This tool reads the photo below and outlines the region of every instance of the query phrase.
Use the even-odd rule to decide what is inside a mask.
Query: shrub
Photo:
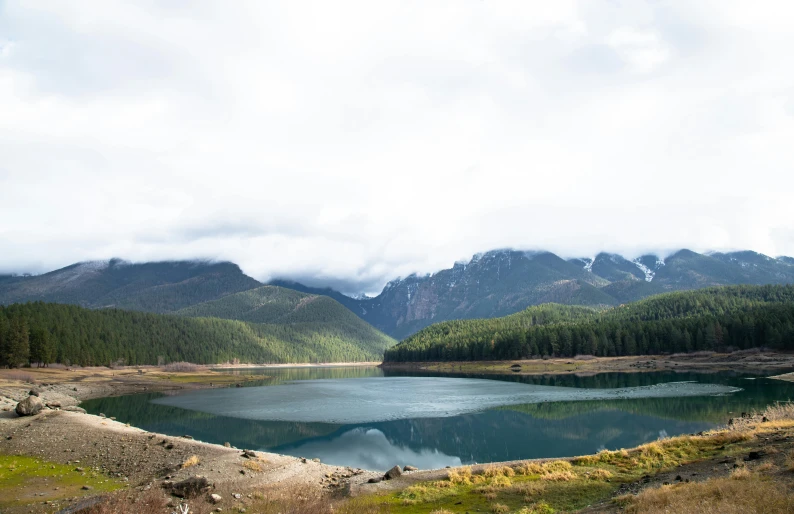
[[[502,504],[498,503],[493,503],[495,504],[491,504],[491,511],[495,514],[505,514],[509,513],[510,509],[507,505]]]
[[[183,469],[198,465],[200,463],[200,459],[197,455],[193,455],[187,459],[183,462],[181,466]]]

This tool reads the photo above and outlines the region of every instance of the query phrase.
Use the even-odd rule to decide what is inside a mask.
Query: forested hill
[[[352,340],[358,341],[361,346],[380,358],[384,349],[397,343],[396,341],[371,326],[335,300],[326,296],[307,294],[293,290],[274,286],[263,286],[258,288],[230,295],[220,299],[199,304],[177,311],[178,315],[194,317],[210,317],[228,319],[260,324],[276,324],[291,327],[313,327],[320,332],[332,330],[340,334],[344,334]]]
[[[442,322],[426,328],[385,352],[385,361],[426,361],[512,359],[546,356],[573,356],[579,354],[606,356],[650,354],[712,350],[743,349],[763,346],[780,349],[794,349],[794,286],[731,286],[665,294],[613,308],[600,310],[551,304],[530,307],[523,311],[506,317]]]
[[[160,362],[187,361],[198,363],[216,363],[236,360],[253,363],[279,363],[377,361],[381,359],[385,348],[393,344],[393,340],[379,333],[373,334],[365,330],[352,330],[344,324],[318,322],[298,322],[287,324],[264,324],[214,318],[197,318],[110,309],[91,310],[72,305],[37,302],[0,307],[0,365],[18,366],[26,363],[53,362],[86,365],[104,365],[121,360],[127,364],[156,364]]]

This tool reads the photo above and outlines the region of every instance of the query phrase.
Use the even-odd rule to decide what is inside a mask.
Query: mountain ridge
[[[389,281],[378,296],[354,298],[327,287],[312,287],[287,278],[270,280],[268,284],[308,294],[331,298],[380,331],[400,340],[433,323],[449,320],[506,316],[533,305],[551,302],[572,305],[607,307],[630,302],[660,293],[725,285],[752,284],[784,284],[794,282],[794,257],[773,257],[750,251],[698,253],[685,248],[662,257],[651,253],[630,259],[616,253],[601,252],[591,257],[563,258],[551,252],[499,249],[475,254],[468,262],[457,261],[452,267],[421,275],[416,273]],[[228,262],[196,261],[168,261],[137,264],[114,259],[107,261],[86,261],[36,276],[0,275],[0,304],[39,301],[74,304],[91,308],[109,307],[159,313],[172,313],[243,292],[261,288],[263,284],[243,273],[238,265]]]

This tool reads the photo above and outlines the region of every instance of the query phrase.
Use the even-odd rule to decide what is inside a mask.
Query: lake
[[[93,415],[100,412],[146,430],[177,436],[187,434],[203,441],[322,460],[326,463],[384,471],[397,463],[426,469],[475,463],[588,454],[604,449],[628,448],[666,436],[699,432],[726,423],[728,419],[772,403],[794,398],[794,384],[736,372],[701,373],[691,372],[606,373],[589,376],[563,375],[525,376],[483,376],[384,371],[378,368],[340,367],[332,368],[272,368],[231,372],[266,374],[272,377],[260,382],[247,382],[245,387],[187,391],[176,394],[141,394],[90,400],[81,405]]]

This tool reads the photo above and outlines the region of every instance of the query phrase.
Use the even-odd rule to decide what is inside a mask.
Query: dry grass
[[[790,402],[782,403],[779,402],[775,404],[767,407],[762,414],[769,420],[773,421],[794,420],[794,403],[788,403]]]
[[[260,462],[253,460],[247,460],[243,463],[243,467],[251,471],[258,472],[262,472],[263,468]]]
[[[27,372],[11,370],[4,373],[3,377],[10,380],[14,380],[23,382],[31,384],[36,384],[37,382],[35,376],[32,374]]]
[[[556,482],[565,482],[576,479],[576,475],[569,471],[557,471],[541,476],[541,480]]]
[[[586,475],[591,480],[606,480],[612,478],[613,474],[609,471],[605,469],[598,468]]]
[[[470,467],[464,467],[462,468],[449,470],[447,476],[448,479],[451,483],[456,484],[470,485],[472,482],[472,472]]]
[[[742,474],[742,479],[728,478],[713,479],[703,482],[693,482],[647,489],[636,496],[623,497],[626,507],[626,512],[649,514],[675,513],[686,514],[690,513],[707,514],[765,514],[794,512],[794,495],[789,495],[784,485],[770,480],[765,480],[755,474]]]
[[[195,466],[199,464],[200,462],[200,458],[196,455],[192,455],[192,456],[185,460],[181,465],[182,469],[183,469]]]
[[[794,472],[794,450],[792,450],[787,454],[785,463],[786,469],[787,471]]]

